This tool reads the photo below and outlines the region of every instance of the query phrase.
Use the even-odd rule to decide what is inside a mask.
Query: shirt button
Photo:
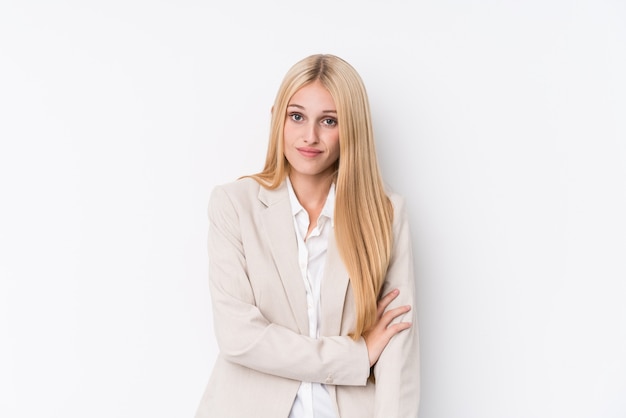
[[[333,382],[333,380],[332,375],[329,375],[325,380],[325,384],[332,384]]]

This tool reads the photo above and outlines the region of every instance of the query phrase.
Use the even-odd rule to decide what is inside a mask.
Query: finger
[[[384,313],[380,320],[380,324],[385,327],[389,326],[390,323],[395,319],[410,311],[412,306],[408,305],[405,305],[390,310]]]
[[[377,307],[377,312],[379,318],[383,313],[389,304],[399,295],[399,291],[398,289],[394,289],[381,298],[378,302]]]
[[[385,332],[389,338],[389,339],[400,332],[410,328],[412,324],[411,322],[400,322],[389,326],[385,331]]]

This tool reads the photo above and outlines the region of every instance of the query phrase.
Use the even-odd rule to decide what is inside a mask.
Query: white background
[[[361,73],[370,94],[380,160],[387,183],[408,199],[415,250],[422,354],[422,418],[624,418],[626,412],[626,3],[616,0],[438,1],[140,1],[2,1],[0,7],[0,417],[192,418],[216,356],[207,283],[206,208],[211,187],[261,169],[266,149],[271,104],[283,75],[292,64],[311,53],[326,52],[344,57]]]

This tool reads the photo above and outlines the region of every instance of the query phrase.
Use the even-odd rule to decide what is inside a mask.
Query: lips
[[[295,149],[297,149],[299,153],[305,157],[310,158],[312,158],[322,154],[323,151],[315,148],[305,147],[299,147]]]

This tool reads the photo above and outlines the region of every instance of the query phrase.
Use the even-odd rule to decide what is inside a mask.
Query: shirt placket
[[[296,232],[298,236],[298,257],[301,276],[306,290],[307,310],[309,321],[309,336],[315,339],[317,325],[314,312],[315,308],[312,287],[308,273],[308,269],[309,251],[306,243],[303,239],[308,228],[308,216],[302,212],[296,215],[296,221],[297,225]],[[306,417],[314,418],[312,385],[311,382],[301,382],[301,398]]]

